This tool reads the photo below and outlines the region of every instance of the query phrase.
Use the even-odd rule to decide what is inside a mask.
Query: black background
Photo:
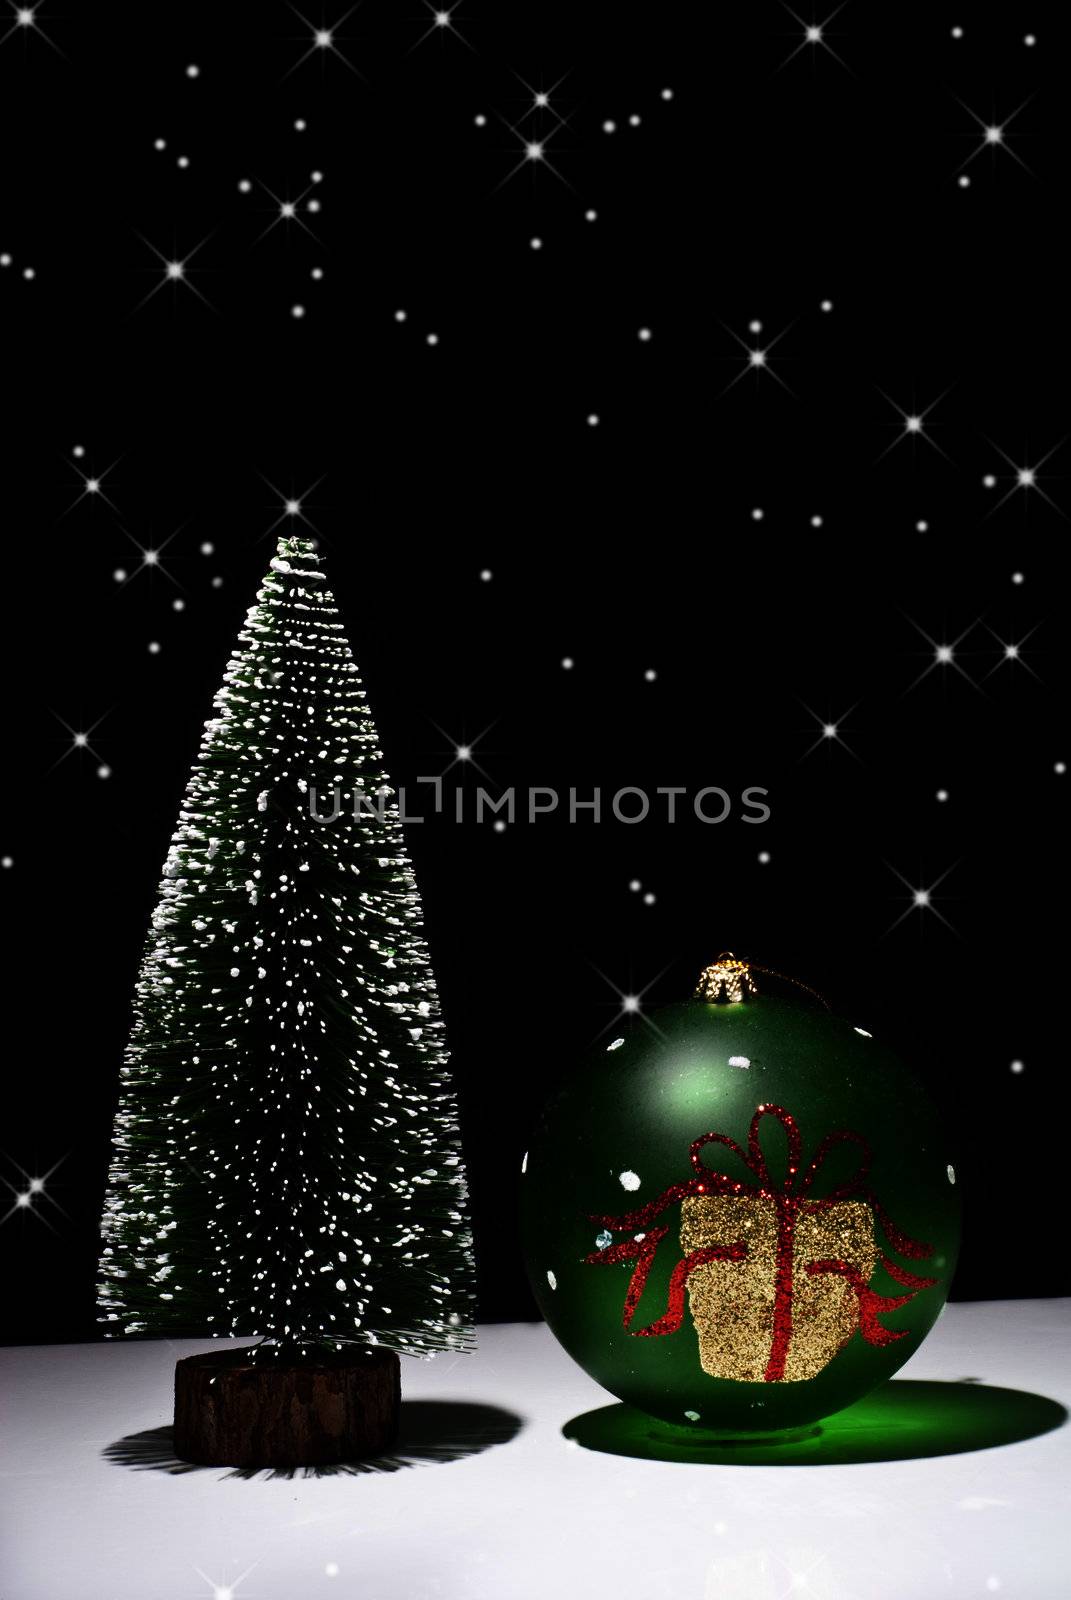
[[[647,1007],[687,994],[700,967],[726,945],[815,986],[837,1010],[894,1040],[926,1076],[950,1123],[968,1209],[956,1296],[977,1298],[1069,1292],[1061,1227],[1064,846],[1061,705],[1066,401],[1066,42],[1057,19],[1030,7],[844,6],[815,48],[783,5],[460,5],[443,32],[423,5],[368,0],[337,28],[338,53],[313,50],[300,16],[266,4],[46,7],[0,44],[2,399],[6,781],[2,832],[8,1040],[3,1173],[13,1208],[2,1229],[9,1341],[95,1338],[93,1284],[110,1126],[137,962],[183,786],[228,653],[281,530],[318,537],[397,783],[446,770],[449,789],[640,787],[768,788],[771,821],[702,823],[519,821],[504,832],[441,815],[409,829],[462,1102],[485,1319],[534,1316],[515,1237],[515,1182],[527,1130],[550,1083],[639,990]],[[1008,148],[982,148],[981,119],[1005,121]],[[13,1207],[28,1178],[51,1173],[31,1209]],[[472,740],[482,774],[453,761],[453,745]],[[748,370],[745,346],[770,347],[769,372]],[[532,107],[532,90],[555,86],[557,116]],[[163,260],[188,259],[188,284],[165,281]],[[279,219],[279,202],[300,197],[300,224]],[[934,886],[933,910],[912,906],[910,889]],[[522,160],[530,138],[546,139],[544,164]],[[926,410],[923,435],[907,436],[903,415]],[[161,548],[161,570],[142,568],[139,548]],[[1032,489],[1014,473],[1047,457]]]

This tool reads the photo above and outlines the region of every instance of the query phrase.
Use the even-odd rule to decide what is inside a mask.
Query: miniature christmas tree
[[[419,898],[366,698],[313,542],[283,538],[226,671],[183,801],[136,987],[134,1026],[125,1059],[104,1217],[100,1301],[107,1333],[246,1337],[261,1341],[257,1354],[324,1365],[366,1347],[418,1355],[473,1345],[474,1274],[460,1143],[435,986],[422,933]]]

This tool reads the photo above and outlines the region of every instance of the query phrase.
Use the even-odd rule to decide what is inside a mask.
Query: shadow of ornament
[[[1037,1437],[1066,1423],[1068,1411],[1054,1400],[1031,1392],[988,1386],[976,1380],[956,1383],[894,1380],[830,1418],[809,1433],[782,1441],[741,1439],[728,1443],[703,1436],[699,1431],[662,1422],[625,1403],[602,1407],[573,1418],[561,1429],[564,1436],[589,1450],[644,1459],[694,1464],[816,1466],[919,1459],[988,1449]]]
[[[222,1471],[222,1476],[233,1478],[284,1478],[383,1473],[464,1460],[516,1438],[524,1419],[512,1412],[489,1404],[430,1400],[401,1402],[399,1437],[391,1450],[367,1459],[305,1467],[265,1469],[239,1468]],[[171,1425],[131,1434],[106,1446],[102,1455],[114,1464],[136,1470],[154,1470],[173,1475],[221,1470],[184,1461],[175,1454]]]

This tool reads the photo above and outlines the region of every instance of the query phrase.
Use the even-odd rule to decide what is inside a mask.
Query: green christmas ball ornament
[[[645,1030],[596,1048],[545,1107],[522,1167],[521,1217],[526,1264],[540,1310],[561,1344],[586,1371],[616,1397],[679,1429],[724,1440],[807,1430],[889,1379],[916,1349],[943,1307],[959,1247],[959,1201],[953,1165],[934,1108],[920,1084],[891,1051],[863,1029],[814,1007],[758,992],[757,969],[726,954],[702,973],[694,999],[653,1013]]]

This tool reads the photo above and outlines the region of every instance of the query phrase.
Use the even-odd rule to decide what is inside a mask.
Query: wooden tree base
[[[400,1364],[397,1354],[379,1348],[291,1357],[262,1355],[253,1360],[248,1347],[186,1357],[176,1364],[174,1448],[179,1457],[200,1464],[245,1467],[289,1467],[355,1460],[381,1452],[397,1438],[400,1401]]]

